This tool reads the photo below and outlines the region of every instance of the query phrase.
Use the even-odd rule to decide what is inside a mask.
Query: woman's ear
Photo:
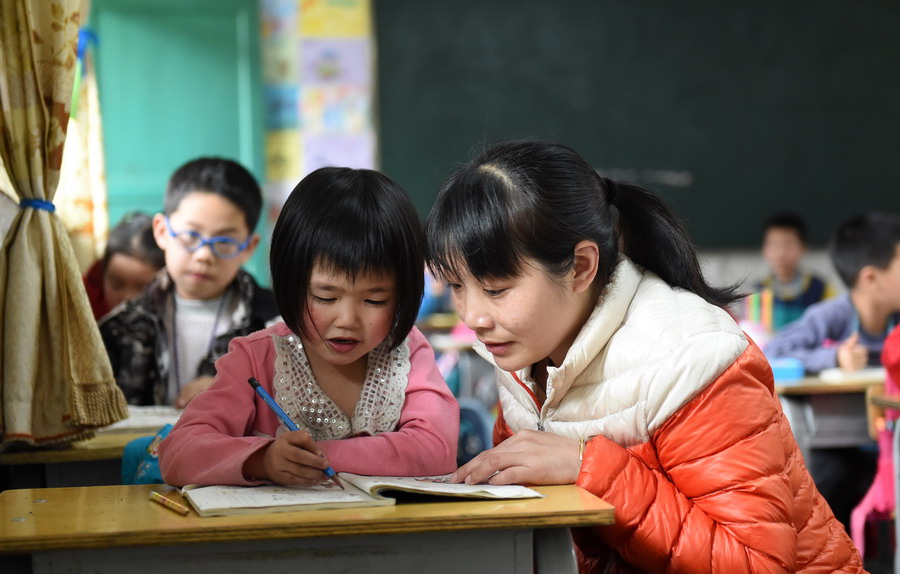
[[[576,293],[580,293],[590,290],[599,269],[599,261],[600,257],[598,245],[594,242],[589,240],[582,240],[577,243],[574,248],[573,281],[573,289]]]

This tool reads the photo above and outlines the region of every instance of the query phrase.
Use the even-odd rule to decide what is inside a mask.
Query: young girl
[[[471,483],[578,484],[615,506],[615,525],[574,531],[582,572],[690,572],[862,571],[858,553],[813,485],[774,392],[771,370],[759,349],[740,331],[723,307],[735,298],[734,292],[707,285],[686,232],[659,198],[644,189],[602,178],[581,156],[565,146],[539,142],[513,142],[491,149],[455,173],[443,186],[426,224],[427,260],[432,270],[448,281],[458,313],[479,339],[475,349],[496,365],[502,411],[495,427],[495,446],[455,471],[453,481]]]
[[[422,229],[411,201],[396,183],[376,171],[323,167],[304,178],[287,199],[273,231],[270,260],[274,295],[284,322],[246,337],[233,339],[228,353],[217,361],[215,383],[193,400],[159,450],[160,471],[167,484],[311,484],[325,479],[324,468],[370,475],[434,475],[455,469],[459,422],[458,405],[436,367],[433,352],[422,334],[413,326],[423,292]],[[255,377],[301,430],[287,432],[247,381]]]
[[[153,236],[152,217],[139,212],[133,212],[125,215],[122,219],[110,232],[103,257],[92,264],[83,279],[95,320],[99,320],[119,304],[138,295],[165,264],[163,251],[157,245]]]

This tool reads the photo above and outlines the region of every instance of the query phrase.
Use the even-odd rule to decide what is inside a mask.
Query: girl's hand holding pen
[[[325,470],[329,465],[326,455],[322,452],[309,434],[304,431],[292,431],[283,433],[266,447],[255,452],[244,463],[243,472],[245,477],[264,480],[285,485],[295,484],[305,485],[316,484],[328,479]]]
[[[276,415],[282,425],[290,431],[278,437],[273,443],[251,455],[243,466],[244,476],[270,480],[280,484],[312,484],[321,480],[309,480],[309,469],[321,469],[328,479],[332,480],[339,488],[345,489],[330,466],[324,453],[318,448],[310,435],[300,430],[297,426],[253,376],[247,381],[257,394]],[[309,459],[310,455],[319,459]],[[266,474],[255,474],[261,471]]]

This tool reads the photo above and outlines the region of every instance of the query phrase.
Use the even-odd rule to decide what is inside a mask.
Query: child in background
[[[428,264],[449,283],[457,312],[478,337],[476,350],[496,365],[502,410],[494,431],[495,448],[482,453],[453,473],[454,482],[504,484],[578,484],[616,507],[615,525],[573,530],[582,572],[662,572],[863,571],[859,556],[813,485],[773,389],[773,376],[765,358],[722,307],[735,300],[734,290],[713,288],[704,281],[694,249],[680,223],[657,196],[639,187],[602,178],[579,154],[559,144],[516,141],[491,149],[450,177],[439,193],[426,225]]]
[[[275,296],[284,322],[232,342],[229,352],[217,362],[217,377],[211,388],[194,400],[159,449],[162,474],[167,484],[312,484],[323,480],[329,463],[335,470],[371,475],[430,475],[446,473],[454,469],[459,423],[458,405],[436,367],[433,351],[414,323],[423,292],[422,228],[411,201],[397,184],[377,171],[322,167],[304,178],[287,199],[273,231],[270,259]],[[256,378],[301,430],[284,432],[272,411],[247,383],[250,376]]]
[[[808,373],[817,373],[823,369],[837,367],[849,371],[880,365],[880,357],[884,340],[890,330],[900,319],[900,216],[883,213],[871,213],[852,217],[844,221],[835,232],[830,245],[830,255],[834,266],[849,292],[811,306],[804,314],[770,341],[764,349],[769,358],[791,357],[800,359]]]
[[[92,264],[84,277],[84,283],[95,319],[99,320],[122,302],[136,297],[154,277],[165,264],[163,252],[156,243],[153,235],[152,218],[148,215],[138,212],[133,212],[125,215],[115,227],[110,231],[103,257]]]
[[[766,355],[771,358],[791,357],[801,360],[807,373],[817,373],[823,369],[838,367],[846,371],[858,370],[868,366],[879,366],[885,338],[895,325],[900,324],[900,216],[883,213],[869,213],[851,217],[838,226],[831,241],[830,253],[833,264],[849,292],[811,306],[802,317],[787,327],[765,346]],[[810,450],[809,468],[819,490],[831,506],[837,518],[849,529],[852,509],[861,501],[875,474],[877,466],[877,449],[874,443],[870,446],[834,448],[814,448]]]
[[[769,267],[769,272],[756,286],[756,290],[760,292],[766,289],[771,291],[772,312],[770,329],[776,332],[789,323],[799,318],[807,307],[833,295],[824,280],[801,267],[801,261],[807,251],[807,231],[805,222],[798,214],[785,212],[774,215],[765,223],[762,254]]]
[[[118,383],[130,405],[173,405],[180,409],[211,384],[217,358],[224,354],[231,339],[262,329],[269,320],[278,316],[272,291],[261,288],[241,267],[251,256],[260,239],[253,232],[259,218],[263,198],[256,180],[244,167],[230,160],[217,158],[199,158],[184,164],[173,173],[166,189],[163,214],[154,215],[154,238],[165,254],[166,267],[140,296],[118,307],[101,321],[100,330]]]

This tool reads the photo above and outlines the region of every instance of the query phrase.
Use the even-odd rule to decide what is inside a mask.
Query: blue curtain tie
[[[30,208],[42,210],[45,210],[52,213],[55,212],[56,208],[54,204],[48,201],[43,200],[39,199],[24,199],[20,201],[19,206],[23,208]]]

